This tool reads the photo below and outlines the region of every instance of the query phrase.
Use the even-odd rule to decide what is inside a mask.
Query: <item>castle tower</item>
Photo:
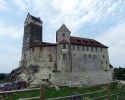
[[[41,44],[42,40],[42,22],[40,18],[37,18],[33,16],[28,13],[26,20],[25,18],[24,26],[24,30],[23,45],[22,52],[22,56],[20,64],[20,66],[24,66],[27,64],[24,64],[26,60],[25,61],[27,52],[30,48],[30,47]]]
[[[24,31],[23,44],[23,48],[22,52],[23,52],[27,51],[30,47],[40,43],[42,42],[42,22],[40,18],[37,18],[33,16],[28,13],[27,17],[24,24]]]
[[[71,72],[72,68],[71,70],[71,64],[70,57],[71,59],[71,54],[70,50],[71,52],[70,47],[70,33],[71,33],[67,27],[63,24],[60,28],[56,33],[56,37],[57,47],[57,70],[61,72]]]

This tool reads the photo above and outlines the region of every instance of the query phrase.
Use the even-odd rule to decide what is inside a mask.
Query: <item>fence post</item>
[[[119,100],[119,96],[120,94],[117,95],[117,100]]]
[[[45,100],[45,90],[43,84],[40,89],[40,100]]]
[[[107,99],[110,100],[110,96],[109,87],[108,85],[107,91],[108,95]]]
[[[14,100],[13,94],[10,94],[10,100]]]

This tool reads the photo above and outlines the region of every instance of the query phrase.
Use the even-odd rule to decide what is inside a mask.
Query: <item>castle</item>
[[[107,83],[112,82],[112,73],[111,69],[109,65],[108,47],[97,41],[93,39],[84,38],[71,36],[71,31],[63,24],[56,32],[56,43],[51,43],[43,42],[42,39],[42,23],[41,19],[33,16],[28,13],[27,17],[24,24],[24,35],[23,42],[22,55],[20,63],[20,68],[24,69],[23,70],[18,76],[19,79],[22,79],[28,81],[32,84],[36,84],[50,82],[55,85],[64,86],[83,85],[92,85],[103,84]]]

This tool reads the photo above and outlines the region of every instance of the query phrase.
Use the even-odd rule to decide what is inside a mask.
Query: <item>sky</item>
[[[110,63],[115,67],[125,67],[125,0],[0,0],[0,54],[0,73],[8,73],[19,66],[19,62],[21,58],[22,43],[23,41],[24,22],[28,12],[32,15],[38,17],[40,17],[43,22],[43,40],[49,42],[55,42],[55,41],[56,32],[62,24],[64,24],[68,27],[71,32],[71,35],[79,37],[89,38],[93,38],[106,45],[109,47],[109,53]]]

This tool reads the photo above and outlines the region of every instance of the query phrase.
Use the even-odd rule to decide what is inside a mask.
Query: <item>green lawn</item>
[[[76,88],[64,87],[62,88],[58,91],[54,90],[56,89],[49,88],[45,88],[45,94],[46,98],[52,98],[59,97],[68,96],[72,94],[74,92],[81,93],[79,94],[83,93],[81,94],[85,93],[97,91],[104,90],[106,89],[106,86],[102,85],[100,86],[91,87],[85,88]],[[34,91],[26,92],[16,93],[12,95],[14,95],[14,99],[16,100],[20,98],[21,98],[36,97],[40,95],[40,91],[36,90]],[[125,90],[123,89],[118,88],[115,86],[111,85],[110,88],[110,93],[116,93],[120,91],[124,91],[125,93]],[[103,92],[90,95],[85,95],[84,97],[94,98],[95,97],[105,95],[107,94],[107,91],[105,91]],[[116,96],[110,97],[113,99],[111,100],[115,100],[112,98],[116,98]],[[6,96],[6,100],[8,100],[7,98]]]

